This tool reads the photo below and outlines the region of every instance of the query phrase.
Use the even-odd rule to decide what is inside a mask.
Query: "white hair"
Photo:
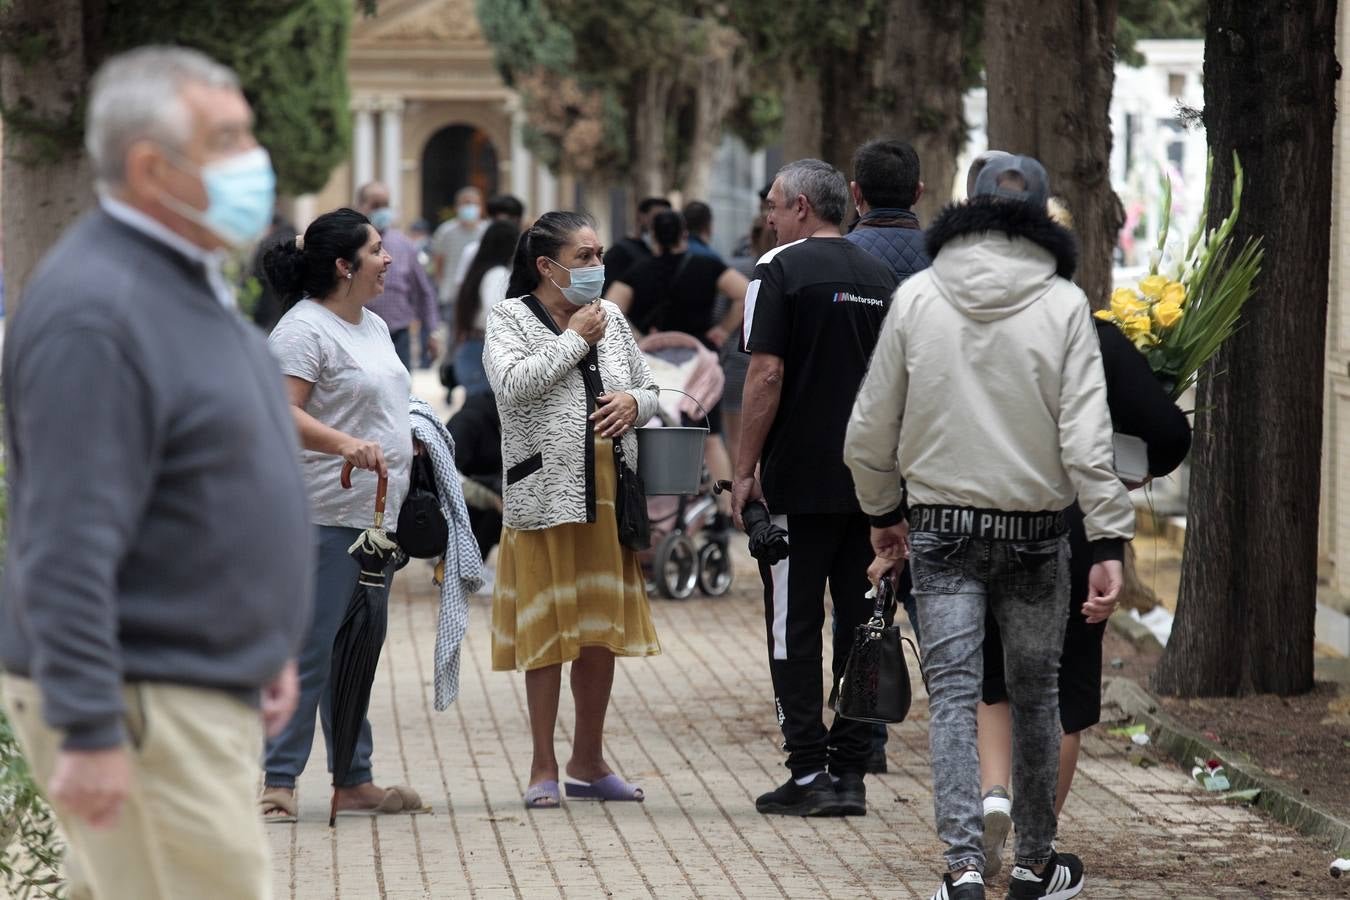
[[[102,65],[93,80],[87,115],[85,146],[91,160],[95,177],[101,189],[124,184],[126,156],[134,142],[147,139],[181,150],[191,140],[191,114],[182,98],[182,88],[188,84],[200,84],[208,87],[240,89],[238,77],[231,69],[192,49],[169,46],[145,46],[113,57]]]
[[[782,190],[786,201],[790,206],[798,196],[805,196],[815,213],[821,220],[837,226],[842,223],[848,201],[848,187],[842,173],[832,165],[817,159],[803,159],[789,163],[781,168],[777,174],[782,183]]]

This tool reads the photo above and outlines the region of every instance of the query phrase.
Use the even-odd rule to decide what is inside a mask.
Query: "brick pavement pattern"
[[[522,675],[490,671],[490,598],[473,597],[459,701],[443,714],[431,706],[436,603],[427,565],[416,561],[395,578],[388,636],[371,704],[377,784],[408,783],[419,790],[433,812],[415,817],[342,818],[333,832],[327,827],[328,791],[321,740],[299,785],[299,824],[268,826],[278,898],[683,898],[929,898],[937,883],[941,849],[933,828],[927,741],[927,706],[918,677],[911,721],[891,728],[887,775],[867,778],[869,814],[861,819],[799,819],[761,816],[754,811],[754,797],[785,779],[767,669],[760,591],[753,569],[738,570],[736,588],[724,599],[652,603],[664,653],[650,660],[619,660],[607,729],[607,757],[617,771],[646,789],[645,804],[565,803],[562,809],[527,812],[520,801],[531,760]],[[1088,867],[1086,896],[1099,900],[1155,898],[1342,897],[1350,893],[1326,876],[1327,851],[1249,809],[1224,805],[1205,795],[1174,766],[1139,768],[1099,727],[1084,742],[1084,758],[1060,826],[1060,846],[1083,856]],[[560,709],[559,758],[565,763],[572,719],[566,688]],[[1002,875],[988,895],[1001,898],[1006,889]]]

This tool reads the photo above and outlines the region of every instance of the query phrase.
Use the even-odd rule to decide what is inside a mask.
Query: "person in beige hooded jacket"
[[[1112,434],[1099,348],[1085,295],[1069,281],[1077,259],[1073,237],[1045,214],[1048,184],[1041,164],[1024,156],[992,160],[978,178],[974,199],[946,210],[928,232],[932,268],[914,275],[897,291],[850,420],[844,450],[861,506],[872,517],[874,549],[900,566],[910,553],[930,696],[935,805],[949,873],[935,896],[942,900],[983,899],[980,790],[975,719],[983,662],[981,652],[986,604],[1003,631],[1008,690],[1014,709],[1014,810],[1017,844],[1009,898],[1069,898],[1082,890],[1082,865],[1074,856],[1054,852],[1056,763],[1059,739],[1056,669],[1068,613],[1068,550],[1062,511],[1078,498],[1094,558],[1087,609],[1111,608],[1120,589],[1123,543],[1133,536],[1134,509],[1113,469]]]

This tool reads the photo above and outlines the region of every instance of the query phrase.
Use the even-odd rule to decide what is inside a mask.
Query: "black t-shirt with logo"
[[[847,513],[860,511],[851,477],[842,457],[847,423],[897,283],[889,267],[845,239],[811,238],[770,250],[758,263],[747,296],[743,339],[746,350],[782,356],[785,370],[780,404],[762,453],[761,484],[773,514]]]

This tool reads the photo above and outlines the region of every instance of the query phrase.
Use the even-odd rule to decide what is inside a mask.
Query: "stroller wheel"
[[[699,569],[698,555],[692,542],[685,534],[672,533],[665,536],[656,547],[653,563],[653,575],[658,595],[667,599],[687,599],[693,592],[698,581]]]
[[[698,587],[703,594],[712,597],[724,596],[731,587],[733,575],[730,555],[725,545],[713,540],[703,545],[698,552]]]

